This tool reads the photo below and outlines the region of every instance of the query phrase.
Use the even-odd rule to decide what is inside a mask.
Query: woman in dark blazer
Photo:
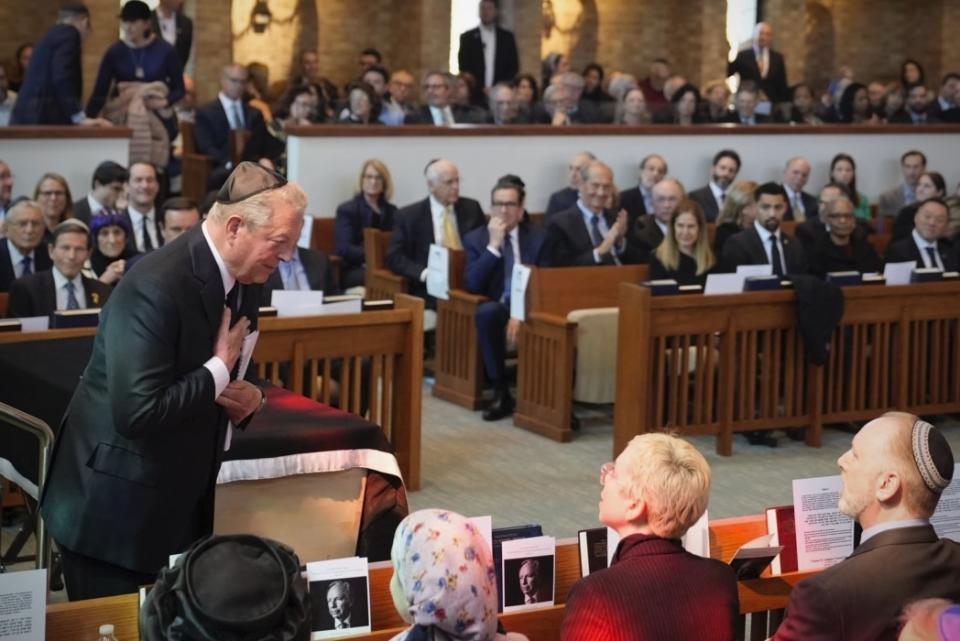
[[[681,285],[704,285],[708,274],[717,263],[710,247],[705,216],[699,204],[689,199],[684,199],[679,204],[671,217],[669,227],[663,241],[651,257],[649,273],[651,280],[664,279],[674,279]]]
[[[363,237],[363,229],[370,227],[386,231],[392,230],[394,218],[397,208],[390,200],[393,194],[393,184],[389,170],[383,162],[377,159],[369,159],[364,162],[357,183],[357,196],[337,206],[334,232],[336,252],[342,259],[342,288],[346,290],[352,287],[363,286],[365,279],[365,261]]]

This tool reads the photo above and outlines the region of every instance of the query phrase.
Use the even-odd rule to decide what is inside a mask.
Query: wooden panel
[[[449,300],[437,300],[435,383],[431,391],[434,396],[472,410],[480,407],[483,382],[482,360],[480,355],[475,317],[478,305],[486,300],[483,296],[474,295],[458,289],[452,289]]]
[[[310,247],[323,252],[330,256],[334,256],[336,252],[334,233],[335,223],[335,219],[331,217],[323,217],[317,216],[313,218],[312,225]]]
[[[389,271],[385,263],[388,248],[392,233],[370,228],[366,228],[364,232],[364,246],[366,265],[365,297],[369,300],[379,300],[392,299],[395,294],[407,292],[408,286],[405,278]]]

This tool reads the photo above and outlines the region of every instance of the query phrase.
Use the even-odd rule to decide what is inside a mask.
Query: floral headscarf
[[[406,639],[447,639],[461,641],[492,641],[497,634],[497,601],[496,578],[488,544],[474,525],[466,518],[455,512],[431,509],[417,511],[407,516],[396,529],[391,554],[394,570],[391,587],[396,605],[405,619],[415,625],[407,632]]]

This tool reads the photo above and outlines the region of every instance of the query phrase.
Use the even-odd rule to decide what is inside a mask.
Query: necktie
[[[452,218],[451,207],[448,206],[444,208],[442,218],[444,246],[449,249],[462,250],[462,245]]]
[[[721,206],[722,207],[725,201],[725,192],[721,192],[719,197],[719,201]]]
[[[513,250],[511,237],[507,233],[502,249],[504,276],[503,293],[501,297],[505,302],[509,300],[511,292],[512,276],[512,272],[514,265],[515,259]]]
[[[772,233],[770,237],[771,245],[771,262],[774,274],[778,276],[784,276],[784,271],[776,235]]]
[[[142,218],[142,241],[144,252],[148,252],[154,250],[153,242],[148,230],[149,219],[144,215]]]
[[[442,116],[442,124],[445,126],[449,126],[453,124],[453,119],[448,107],[446,107],[441,110]]]
[[[929,266],[936,269],[939,268],[937,257],[937,252],[935,247],[931,246],[927,246],[926,249],[928,256],[930,265]]]
[[[21,275],[23,276],[32,275],[32,258],[29,256],[24,256],[21,262],[22,266],[22,271]]]
[[[760,49],[760,63],[759,65],[761,77],[766,77],[768,68],[768,55],[766,49]]]
[[[237,102],[234,102],[233,107],[234,129],[242,129],[244,126],[243,118],[242,117],[242,113]]]
[[[78,300],[75,294],[75,287],[74,282],[70,281],[65,284],[65,287],[67,291],[67,310],[75,310],[80,308]]]
[[[591,236],[594,248],[599,247],[603,241],[603,237],[599,225],[600,217],[597,213],[591,216]]]
[[[793,204],[792,208],[794,220],[798,222],[803,222],[805,219],[805,212],[803,208],[802,201],[799,193],[794,193]]]

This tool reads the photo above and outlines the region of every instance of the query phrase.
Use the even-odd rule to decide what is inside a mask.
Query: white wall
[[[489,205],[489,192],[498,177],[508,172],[522,176],[527,186],[527,209],[533,213],[545,210],[549,194],[565,185],[569,156],[587,149],[612,166],[619,190],[635,186],[639,160],[649,153],[659,153],[666,158],[672,176],[679,178],[689,191],[707,183],[713,153],[726,147],[738,151],[743,161],[739,179],[779,180],[786,160],[794,155],[806,156],[814,166],[807,190],[815,192],[828,181],[830,159],[839,151],[850,153],[857,162],[858,189],[874,202],[879,194],[899,182],[899,157],[905,151],[916,147],[928,155],[929,168],[943,173],[951,193],[960,176],[960,130],[955,133],[907,133],[878,132],[866,134],[838,133],[833,128],[797,133],[745,134],[714,129],[709,133],[674,135],[567,135],[561,132],[542,135],[458,135],[455,129],[442,136],[402,136],[386,133],[381,136],[291,136],[288,140],[288,176],[302,184],[309,198],[308,210],[313,216],[332,217],[338,204],[351,197],[362,160],[376,156],[386,162],[395,180],[395,204],[402,206],[426,197],[423,168],[430,158],[448,157],[461,168],[461,194],[479,200],[486,210]]]

